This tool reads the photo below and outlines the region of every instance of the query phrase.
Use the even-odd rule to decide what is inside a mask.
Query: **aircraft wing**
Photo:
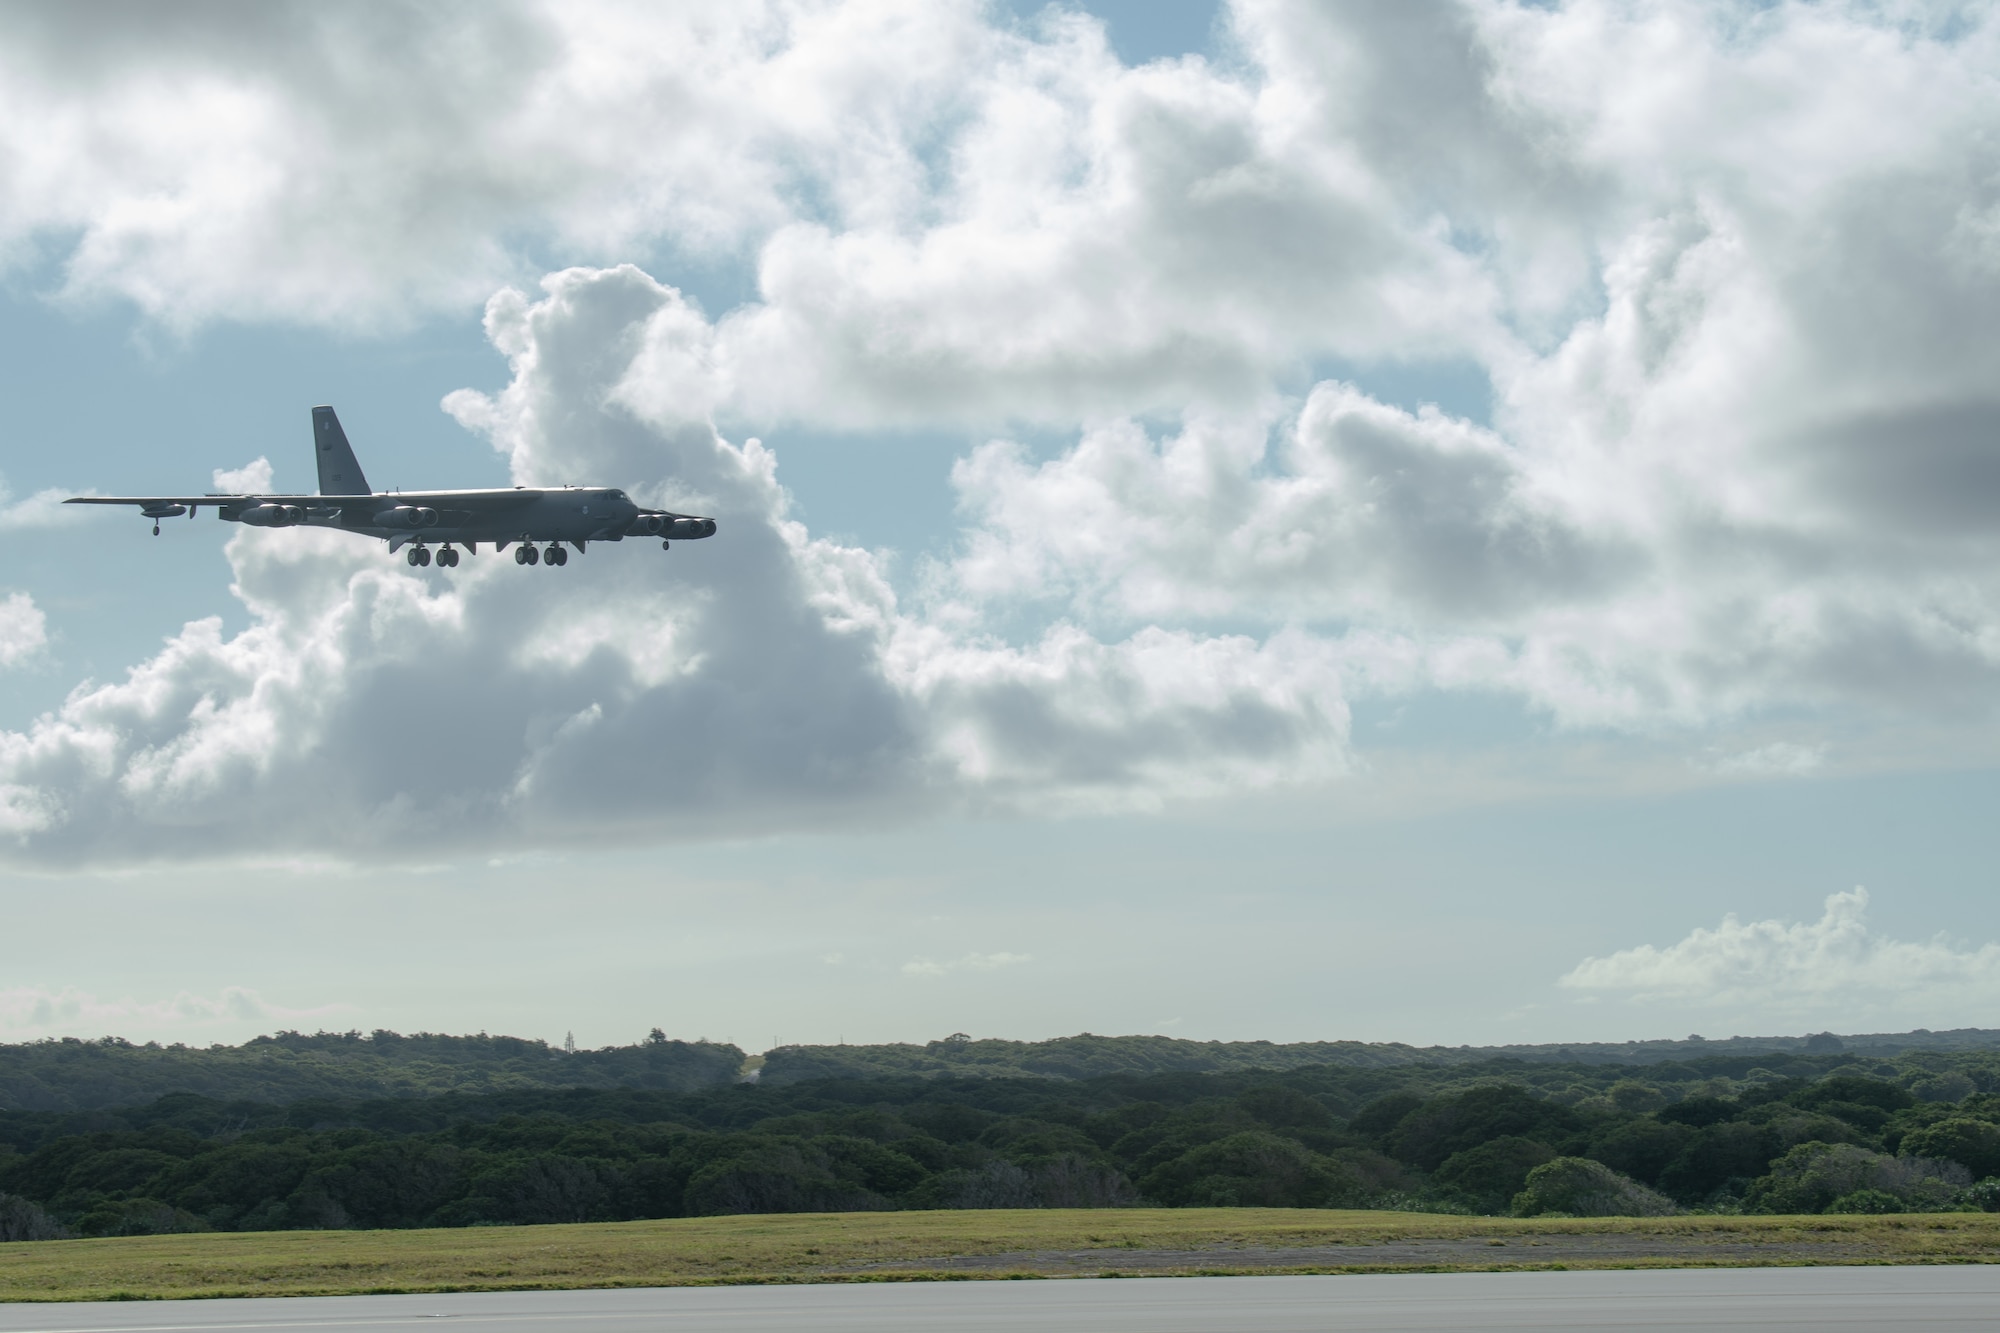
[[[240,503],[259,498],[253,495],[207,494],[199,496],[157,496],[135,497],[93,496],[69,497],[64,503],[153,506],[181,505],[191,507],[200,505],[215,506]]]

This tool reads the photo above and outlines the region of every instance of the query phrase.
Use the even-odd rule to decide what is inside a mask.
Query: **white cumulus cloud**
[[[44,528],[77,521],[86,516],[86,511],[73,507],[64,508],[63,501],[74,492],[58,488],[47,488],[23,499],[13,499],[4,484],[0,482],[0,531],[29,528]]]
[[[273,484],[273,468],[267,457],[260,457],[238,469],[215,469],[212,474],[214,483],[218,491],[224,493],[246,494],[269,493]]]
[[[1765,1012],[1824,1013],[1829,1007],[1921,1012],[1922,1006],[1965,1008],[2000,1000],[2000,942],[1968,947],[1941,936],[1928,941],[1901,941],[1879,935],[1866,924],[1867,891],[1858,888],[1829,896],[1817,922],[1741,921],[1729,914],[1715,929],[1696,928],[1685,939],[1665,947],[1643,945],[1583,961],[1559,981],[1562,987],[1582,994],[1626,997],[1637,1003],[1757,1008]]]
[[[416,5],[137,8],[118,26],[68,4],[20,4],[0,13],[0,262],[59,258],[64,295],[124,300],[176,329],[224,319],[374,330],[481,300],[511,383],[445,400],[528,483],[590,477],[722,522],[718,538],[665,555],[595,550],[557,576],[476,559],[456,572],[400,570],[331,534],[243,532],[229,549],[250,629],[191,624],[158,655],[0,743],[0,823],[25,859],[64,864],[232,848],[370,857],[917,818],[939,810],[1135,808],[1350,774],[1349,699],[1436,690],[1506,696],[1568,726],[1684,735],[1696,780],[1796,775],[1856,748],[1824,719],[1993,721],[2000,653],[2000,344],[1986,334],[2000,289],[2000,10],[1846,4],[1234,0],[1224,14],[1230,57],[1122,65],[1094,19],[1053,8],[1020,25],[971,0],[789,0],[690,10],[610,0],[456,9]],[[817,538],[787,508],[777,466],[795,424],[830,431],[906,426],[983,434],[954,472],[965,529],[900,592],[882,555]],[[1482,420],[1384,400],[1383,383],[1448,366],[1491,387]],[[734,308],[704,311],[670,283],[691,264],[755,274]],[[1824,742],[1744,741],[1780,710]],[[539,254],[586,263],[531,283]]]
[[[496,299],[490,319],[516,375],[497,397],[455,396],[453,408],[492,436],[524,483],[580,474],[629,480],[640,498],[718,517],[720,534],[704,543],[598,545],[557,573],[479,554],[454,573],[415,571],[337,532],[243,530],[228,549],[251,628],[229,636],[214,619],[192,623],[124,681],[81,690],[24,732],[0,734],[0,787],[15,857],[68,865],[188,856],[324,853],[361,859],[913,818],[948,807],[1131,808],[1182,795],[1338,774],[1346,762],[1347,708],[1310,642],[1150,630],[1103,640],[1059,624],[1017,646],[903,609],[872,554],[814,538],[790,518],[768,449],[722,440],[708,423],[649,403],[631,369],[690,323],[680,296],[630,267],[571,271],[549,280],[543,300]]]
[[[45,615],[28,592],[12,592],[0,601],[0,668],[16,665],[33,657],[47,645],[47,628]]]

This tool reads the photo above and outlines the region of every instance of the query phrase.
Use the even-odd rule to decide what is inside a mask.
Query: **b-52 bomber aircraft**
[[[714,519],[641,508],[620,489],[587,487],[482,489],[424,492],[374,492],[366,481],[332,406],[312,409],[320,490],[316,495],[205,494],[200,496],[72,497],[64,503],[136,505],[160,533],[159,521],[213,506],[220,519],[262,527],[322,527],[387,540],[391,554],[406,546],[408,564],[427,567],[434,559],[441,568],[458,566],[461,550],[475,553],[479,542],[491,542],[498,553],[513,544],[516,564],[561,566],[568,562],[564,542],[583,553],[588,542],[659,536],[665,549],[674,540],[704,539],[717,531]]]

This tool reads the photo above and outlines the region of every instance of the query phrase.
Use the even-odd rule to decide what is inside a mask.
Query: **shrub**
[[[1424,1104],[1425,1099],[1420,1095],[1412,1092],[1396,1092],[1372,1101],[1358,1111],[1349,1123],[1350,1130],[1378,1145],[1385,1143],[1396,1127],[1405,1117]]]
[[[1958,1190],[1971,1181],[1968,1173],[1955,1163],[1914,1157],[1892,1157],[1853,1145],[1811,1142],[1798,1145],[1770,1164],[1770,1172],[1753,1184],[1744,1201],[1747,1211],[1771,1213],[1817,1213],[1827,1211],[1838,1200],[1861,1191],[1881,1191],[1896,1198],[1900,1211],[1934,1210],[1953,1206]]]
[[[1668,1104],[1669,1098],[1658,1086],[1627,1078],[1614,1083],[1606,1095],[1617,1109],[1630,1113],[1639,1113],[1659,1110]]]
[[[1520,1086],[1502,1084],[1477,1086],[1431,1099],[1399,1121],[1387,1142],[1391,1155],[1427,1171],[1435,1171],[1452,1155],[1505,1135],[1548,1141],[1560,1141],[1559,1136],[1576,1130],[1582,1122],[1575,1112],[1536,1097]]]
[[[1868,1214],[1875,1215],[1896,1213],[1904,1211],[1902,1201],[1892,1194],[1878,1189],[1861,1189],[1842,1196],[1828,1205],[1825,1211],[1830,1214]]]
[[[1554,1158],[1556,1153],[1544,1144],[1516,1136],[1504,1136],[1455,1154],[1445,1161],[1433,1177],[1435,1183],[1463,1196],[1484,1210],[1497,1211],[1506,1207],[1508,1200],[1522,1190],[1531,1171]]]
[[[1363,1189],[1355,1172],[1306,1148],[1295,1141],[1259,1131],[1247,1131],[1196,1147],[1153,1170],[1141,1183],[1145,1195],[1173,1206],[1321,1207],[1358,1202]]]
[[[1955,1117],[1908,1132],[1900,1141],[1899,1150],[1902,1154],[1915,1157],[1944,1159],[1962,1164],[1975,1179],[2000,1175],[2000,1126],[1986,1121],[1962,1117]]]
[[[85,1236],[134,1236],[202,1232],[214,1229],[207,1222],[186,1210],[149,1198],[100,1203],[81,1219],[79,1229]]]
[[[685,1212],[693,1216],[789,1212],[867,1211],[893,1207],[892,1202],[854,1182],[840,1179],[828,1155],[803,1142],[745,1136],[728,1145],[726,1151],[693,1172],[687,1188]]]
[[[1951,1071],[1918,1080],[1911,1085],[1911,1091],[1920,1101],[1930,1103],[1956,1103],[1973,1094],[1977,1089],[1972,1079],[1962,1072]]]
[[[1768,1170],[1771,1159],[1783,1146],[1764,1126],[1736,1121],[1712,1123],[1698,1129],[1691,1140],[1662,1171],[1657,1181],[1664,1192],[1688,1205],[1709,1200],[1724,1192],[1733,1193],[1746,1189],[1751,1182]]]
[[[1731,1102],[1715,1096],[1695,1095],[1660,1110],[1657,1117],[1660,1121],[1686,1125],[1696,1129],[1727,1122],[1735,1118],[1738,1108]]]
[[[13,1194],[0,1193],[0,1242],[28,1241],[66,1238],[72,1233],[53,1219],[38,1205],[29,1200]]]
[[[1589,1158],[1559,1157],[1533,1169],[1527,1176],[1525,1186],[1512,1202],[1516,1216],[1566,1215],[1575,1217],[1662,1216],[1678,1211],[1669,1199]]]
[[[1988,1212],[2000,1212],[2000,1178],[1988,1178],[1966,1188],[1961,1192],[1960,1201]]]
[[[1000,1208],[1090,1208],[1131,1206],[1139,1202],[1137,1192],[1123,1174],[1108,1165],[1074,1154],[1067,1154],[1026,1168],[1005,1160],[992,1161],[982,1168],[945,1171],[931,1178],[910,1196],[911,1205],[922,1208],[967,1209]]]
[[[1885,1080],[1856,1075],[1831,1075],[1790,1095],[1787,1100],[1803,1108],[1812,1109],[1839,1104],[1868,1106],[1891,1112],[1909,1107],[1915,1103],[1915,1097],[1905,1089]]]

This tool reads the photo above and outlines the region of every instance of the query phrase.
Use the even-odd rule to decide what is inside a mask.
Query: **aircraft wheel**
[[[531,566],[540,562],[540,551],[531,545],[522,547],[521,559],[523,563]]]
[[[420,567],[429,567],[432,563],[432,552],[427,548],[418,548],[418,563]]]
[[[547,548],[546,563],[552,567],[566,565],[567,561],[567,552],[559,546],[552,544]]]
[[[662,549],[666,550],[670,549],[670,540],[662,540]]]
[[[160,534],[160,528],[158,522],[155,520],[152,531],[152,535],[156,537]]]
[[[438,562],[440,566],[454,568],[459,565],[459,554],[457,550],[450,548],[446,548],[438,554]]]
[[[406,561],[410,566],[415,567],[419,564],[419,548],[411,547],[406,551]]]
[[[517,565],[525,565],[527,561],[528,548],[524,547],[516,547],[514,559]]]

